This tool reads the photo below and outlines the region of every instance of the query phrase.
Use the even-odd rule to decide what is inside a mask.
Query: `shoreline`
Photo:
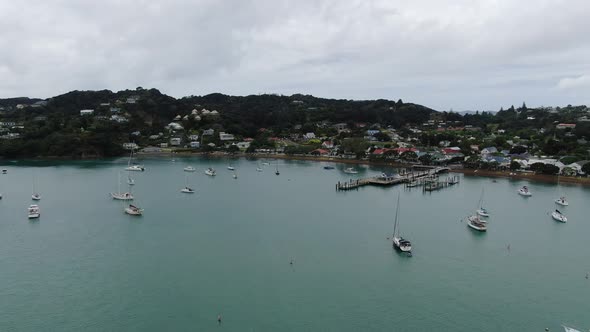
[[[385,162],[378,162],[366,160],[350,159],[344,159],[332,157],[291,155],[277,154],[254,154],[238,153],[234,154],[218,153],[190,152],[176,152],[174,156],[193,156],[213,158],[226,158],[267,159],[296,160],[320,162],[326,162],[356,165],[364,165],[387,166],[397,168],[411,168],[415,163]],[[528,180],[534,182],[553,183],[557,184],[558,176],[521,172],[516,172],[508,170],[504,171],[496,171],[476,169],[458,168],[451,168],[450,172],[455,173],[461,173],[467,176],[474,176],[496,178],[502,178],[524,180]],[[564,183],[586,186],[590,186],[590,178],[559,176],[559,182]],[[170,153],[159,152],[157,153],[137,153],[136,156],[170,157]]]

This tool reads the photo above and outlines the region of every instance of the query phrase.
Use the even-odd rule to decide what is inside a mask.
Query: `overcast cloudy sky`
[[[48,97],[72,90],[105,89],[116,90],[140,86],[157,88],[171,96],[201,95],[213,92],[241,95],[264,93],[303,93],[326,97],[357,99],[383,98],[417,102],[440,110],[497,109],[526,101],[528,106],[579,104],[590,104],[590,0],[584,0],[333,0],[252,0],[197,0],[135,1],[113,0],[21,0],[0,2],[0,98],[17,96]]]

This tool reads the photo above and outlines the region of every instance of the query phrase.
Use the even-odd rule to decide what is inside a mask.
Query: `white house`
[[[304,139],[310,140],[311,139],[315,139],[316,137],[315,133],[311,132],[309,132],[303,135]]]
[[[228,133],[222,132],[220,132],[219,135],[220,140],[223,141],[230,141],[235,139],[234,136],[234,135]]]
[[[239,149],[244,150],[245,150],[249,148],[251,144],[251,142],[245,141],[241,142],[239,142],[236,144]]]
[[[129,150],[133,150],[138,149],[139,146],[135,143],[124,143],[123,146],[124,149]]]
[[[94,111],[93,109],[82,109],[84,110],[80,110],[80,115],[82,116],[91,115],[95,112]]]
[[[155,140],[159,138],[159,135],[150,135],[149,138],[151,140]]]
[[[168,143],[160,143],[160,148],[167,148],[168,147]]]
[[[110,121],[114,121],[120,123],[124,123],[129,121],[124,117],[119,115],[112,115],[110,119],[112,120]]]
[[[198,141],[199,139],[199,135],[195,134],[191,134],[193,135],[189,135],[188,138],[191,141]]]
[[[214,135],[214,129],[207,129],[203,131],[202,135],[205,136],[210,136]]]
[[[190,147],[193,148],[198,149],[196,148],[200,148],[200,142],[198,141],[191,141],[190,143]]]
[[[170,145],[173,146],[179,146],[181,143],[181,138],[171,138],[170,141]]]
[[[183,130],[184,128],[178,123],[172,122],[168,124],[167,127],[172,130]]]
[[[495,147],[487,147],[483,149],[482,149],[480,153],[483,155],[487,155],[495,153],[499,152],[498,151]]]

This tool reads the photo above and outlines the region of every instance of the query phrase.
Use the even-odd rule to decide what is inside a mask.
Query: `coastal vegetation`
[[[525,169],[544,174],[571,172],[564,166],[575,164],[575,174],[587,174],[588,166],[583,162],[589,159],[590,109],[583,105],[577,106],[530,108],[526,106],[503,108],[496,112],[479,111],[462,114],[450,111],[440,112],[424,106],[397,100],[348,100],[328,99],[299,94],[288,96],[269,94],[245,96],[230,96],[217,93],[202,96],[170,97],[157,90],[138,87],[134,90],[112,91],[74,91],[47,99],[21,98],[0,99],[0,156],[7,158],[44,157],[89,158],[120,156],[130,149],[143,149],[147,152],[174,149],[199,152],[283,153],[289,155],[331,156],[341,158],[422,163],[427,165],[461,163],[470,168],[519,170]]]

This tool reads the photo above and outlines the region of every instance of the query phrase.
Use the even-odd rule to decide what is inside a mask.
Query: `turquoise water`
[[[3,163],[9,174],[0,175],[0,191],[4,196],[0,203],[0,331],[344,331],[543,331],[545,327],[558,332],[562,323],[590,329],[590,281],[584,277],[590,271],[589,218],[590,189],[574,186],[560,186],[498,179],[462,177],[459,185],[426,195],[417,189],[367,187],[352,192],[335,192],[334,183],[352,178],[342,171],[346,165],[336,165],[336,170],[324,170],[321,163],[279,160],[280,176],[274,175],[274,161],[261,172],[256,172],[256,161],[233,160],[239,179],[232,179],[227,160],[187,159],[173,161],[162,159],[143,160],[148,171],[133,174],[137,183],[132,191],[145,211],[144,217],[125,216],[122,203],[111,200],[108,193],[117,189],[117,173],[125,167],[127,160],[47,163],[37,162]],[[401,192],[400,224],[403,235],[412,241],[414,255],[410,258],[393,251],[387,237],[391,235],[397,195]],[[483,187],[485,202],[492,214],[487,234],[475,233],[460,220],[475,208]],[[29,221],[26,217],[34,177],[42,197],[40,221]],[[567,224],[555,223],[547,213],[555,208],[553,201],[563,190],[571,205],[561,209],[570,218]],[[188,174],[190,184],[198,191],[194,196],[180,193],[187,175],[182,168],[192,164],[198,172]],[[361,177],[380,173],[385,168],[358,166]],[[527,183],[534,195],[530,198],[520,197],[515,191]],[[218,175],[213,178],[202,173],[206,167],[216,167]],[[217,325],[217,314],[223,314],[223,324]]]

